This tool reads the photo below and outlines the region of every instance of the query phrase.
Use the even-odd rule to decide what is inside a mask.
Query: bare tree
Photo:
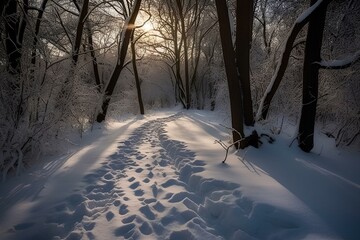
[[[141,116],[142,115],[144,115],[144,106],[142,96],[141,88],[141,84],[138,71],[136,55],[136,50],[135,46],[136,42],[139,38],[135,39],[134,37],[135,29],[134,30],[131,37],[131,47],[132,63],[135,81],[139,106]]]
[[[19,12],[18,6],[18,2],[14,0],[6,0],[2,5],[0,10],[4,11],[5,29],[6,40],[5,41],[6,45],[7,61],[7,70],[10,74],[15,75],[21,73],[21,62],[23,41],[26,27],[27,23],[27,16],[29,8],[29,0],[23,0],[20,11]]]
[[[118,58],[115,67],[108,83],[105,89],[104,97],[102,103],[101,110],[97,116],[97,121],[100,122],[104,121],[106,116],[109,104],[120,74],[124,67],[128,48],[133,30],[135,26],[135,21],[139,11],[140,10],[141,0],[136,0],[133,7],[131,12],[126,22],[123,27],[121,37],[121,43],[118,48],[119,52]]]
[[[306,42],[303,75],[303,92],[302,105],[298,136],[299,147],[306,152],[310,152],[314,145],[314,130],[319,96],[318,92],[319,84],[319,70],[324,69],[331,70],[344,69],[349,67],[357,61],[360,60],[360,49],[354,54],[342,60],[335,60],[323,61],[321,56],[323,43],[323,35],[325,23],[327,4],[321,8],[321,10],[309,23],[308,32]],[[353,137],[349,140],[349,144],[355,139],[358,134],[355,130]],[[315,3],[315,1],[311,1],[311,5]],[[351,6],[351,0],[348,5]]]
[[[90,55],[92,59],[93,73],[94,73],[95,83],[98,91],[101,92],[101,89],[102,83],[100,79],[99,69],[96,55],[93,41],[93,37],[92,26],[87,16],[87,18],[83,20],[86,22],[85,28],[86,28],[87,41],[88,41]],[[80,14],[81,11],[80,7],[76,0],[73,0],[74,4]]]
[[[253,11],[254,4],[252,0],[237,0],[237,5],[236,10],[237,14],[236,21],[236,60],[239,77],[243,96],[242,102],[244,111],[244,123],[248,126],[252,126],[254,123],[254,117],[251,94],[250,83],[250,51],[252,35]]]
[[[273,98],[276,92],[285,73],[289,60],[292,49],[297,36],[300,31],[312,18],[318,14],[322,7],[328,4],[332,0],[319,0],[297,18],[288,36],[275,71],[269,84],[260,103],[257,113],[256,118],[258,120],[262,118],[265,119],[268,113],[271,101]]]
[[[228,12],[228,8],[226,2],[222,0],[215,0],[218,17],[220,34],[226,73],[227,77],[230,100],[230,104],[232,124],[233,132],[232,130],[233,140],[234,143],[241,143],[239,144],[235,144],[235,148],[243,148],[240,140],[244,138],[243,125],[243,114],[242,99],[242,95],[239,83],[237,76],[237,70],[235,60],[235,53],[233,48],[231,32]]]
[[[174,80],[174,91],[177,99],[183,104],[184,108],[189,108],[201,101],[200,96],[203,83],[202,73],[206,69],[202,68],[205,61],[202,49],[204,43],[207,37],[216,24],[216,17],[210,0],[202,0],[180,1],[174,0],[170,1],[158,0],[153,5],[153,10],[156,20],[156,25],[157,39],[161,39],[157,43],[153,44],[153,51],[157,54],[162,56],[165,64],[167,65]]]
[[[319,66],[313,62],[321,62],[321,51],[326,12],[326,5],[323,5],[318,13],[311,19],[309,23],[305,51],[305,55],[303,73],[303,89],[302,108],[298,136],[299,146],[303,151],[308,152],[313,148],[314,130],[316,111],[318,96],[318,84]],[[315,4],[317,0],[311,0],[311,5]]]
[[[185,10],[184,5],[181,0],[176,0],[176,3],[178,14],[179,12],[180,28],[183,43],[184,53],[184,61],[185,81],[185,87],[186,103],[185,105],[186,109],[189,109],[191,100],[189,72],[188,53],[188,41],[186,32],[185,21],[184,13],[183,11]]]

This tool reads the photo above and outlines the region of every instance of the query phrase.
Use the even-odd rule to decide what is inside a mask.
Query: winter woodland
[[[0,7],[0,188],[0,239],[360,239],[360,181],[359,177],[360,161],[360,1],[350,0],[110,0],[0,0]]]

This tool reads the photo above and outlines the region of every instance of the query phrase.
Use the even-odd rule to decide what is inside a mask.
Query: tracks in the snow
[[[181,117],[181,113],[169,117],[150,121],[137,128],[126,140],[119,142],[118,151],[110,156],[102,163],[102,167],[85,176],[83,180],[84,189],[79,190],[51,209],[44,226],[46,230],[31,237],[35,239],[48,239],[56,236],[62,239],[91,239],[100,238],[167,239],[224,239],[255,236],[259,230],[253,224],[255,220],[257,224],[268,223],[269,217],[275,210],[268,205],[257,205],[242,195],[238,184],[203,177],[196,173],[204,171],[205,162],[196,158],[196,154],[187,148],[186,143],[169,138],[165,128],[166,122],[173,121]],[[281,219],[277,219],[280,227],[296,228],[296,224],[291,224]],[[255,214],[264,209],[268,215],[264,217]],[[104,237],[104,228],[107,232]]]

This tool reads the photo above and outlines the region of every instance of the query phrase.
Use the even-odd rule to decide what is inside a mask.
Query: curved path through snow
[[[125,139],[118,143],[117,151],[109,156],[96,168],[81,178],[81,184],[74,184],[75,189],[64,194],[65,198],[54,200],[50,205],[32,207],[30,216],[37,216],[37,210],[41,216],[31,219],[26,219],[7,230],[6,239],[167,239],[264,239],[268,238],[283,239],[296,239],[301,238],[303,224],[301,219],[293,213],[265,203],[255,202],[243,194],[241,185],[232,182],[203,177],[202,173],[205,169],[206,163],[198,158],[195,153],[188,148],[186,143],[172,139],[166,131],[166,124],[184,117],[182,112],[171,116],[149,121],[137,128]],[[50,197],[43,193],[37,198]]]

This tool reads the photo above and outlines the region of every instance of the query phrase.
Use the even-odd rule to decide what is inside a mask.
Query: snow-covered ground
[[[360,151],[351,152],[335,149],[332,140],[319,136],[316,149],[310,154],[303,153],[293,144],[289,147],[293,139],[291,132],[286,130],[278,136],[272,145],[265,141],[260,149],[250,148],[230,153],[225,164],[221,163],[226,154],[219,144],[214,144],[214,139],[228,140],[228,135],[220,123],[218,113],[202,111],[166,111],[141,118],[137,117],[117,123],[113,122],[89,134],[79,148],[56,159],[48,159],[42,164],[38,164],[19,177],[10,179],[0,185],[0,239],[196,239],[360,239]]]

